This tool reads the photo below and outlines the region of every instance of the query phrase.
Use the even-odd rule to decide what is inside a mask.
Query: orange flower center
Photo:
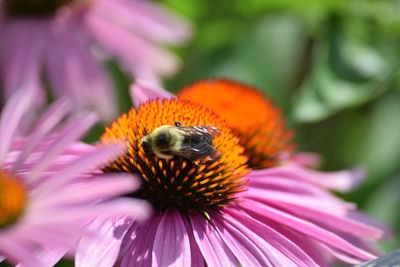
[[[3,2],[6,12],[9,16],[18,17],[46,17],[54,15],[60,8],[70,4],[74,2],[81,4],[80,2],[86,2],[86,0],[81,0],[77,2],[76,0],[4,0]]]
[[[272,102],[266,99],[259,91],[252,87],[238,82],[227,80],[207,80],[198,82],[183,89],[178,95],[181,98],[200,103],[214,111],[227,121],[228,125],[233,128],[235,133],[240,137],[240,143],[245,148],[249,161],[250,167],[256,169],[274,166],[278,164],[282,154],[293,151],[294,146],[291,142],[293,135],[292,131],[286,129],[284,119],[282,118],[280,110],[275,107]]]
[[[127,172],[139,175],[142,179],[143,184],[141,189],[134,196],[146,199],[159,209],[164,210],[170,207],[174,207],[183,211],[196,210],[205,214],[209,208],[216,209],[228,204],[234,200],[236,193],[242,191],[245,181],[243,177],[247,172],[246,157],[242,155],[243,149],[238,143],[239,141],[225,124],[217,115],[201,105],[184,100],[171,99],[151,101],[139,106],[137,110],[131,109],[129,113],[121,115],[105,132],[101,138],[101,142],[106,144],[122,139],[127,140],[129,144],[128,152],[110,165],[103,169],[107,172]],[[213,146],[218,150],[219,156],[212,160],[206,157],[202,159],[193,159],[176,154],[170,159],[165,159],[153,154],[149,154],[143,146],[141,140],[156,129],[162,126],[174,126],[177,121],[182,127],[205,126],[211,126],[217,128],[221,133],[213,138]],[[176,153],[180,148],[174,148]]]
[[[26,202],[26,191],[23,185],[20,180],[10,175],[4,171],[0,170],[0,229],[9,225],[13,223],[20,217],[24,210]]]

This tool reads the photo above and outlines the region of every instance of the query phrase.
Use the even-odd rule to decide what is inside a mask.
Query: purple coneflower
[[[68,109],[68,103],[62,100],[54,103],[33,126],[32,131],[26,136],[20,136],[18,127],[34,97],[32,91],[19,89],[9,100],[3,109],[0,119],[0,260],[24,266],[52,266],[67,252],[73,252],[85,226],[94,218],[101,214],[112,216],[131,214],[135,218],[141,218],[148,215],[149,209],[142,200],[115,198],[116,196],[130,192],[139,186],[139,181],[128,175],[90,173],[126,149],[124,144],[94,147],[73,142],[83,135],[96,121],[94,114],[82,115],[68,122],[56,132],[55,129],[65,117]]]
[[[116,112],[115,108],[113,84],[105,69],[101,65],[109,55],[117,59],[123,69],[131,75],[157,82],[160,76],[170,75],[178,69],[179,61],[174,55],[159,47],[159,45],[179,44],[187,40],[190,34],[190,28],[188,23],[147,1],[137,0],[0,0],[0,80],[2,80],[3,95],[9,97],[15,89],[24,84],[30,84],[37,92],[37,99],[43,99],[44,89],[43,73],[46,82],[50,82],[54,95],[58,97],[66,95],[79,107],[94,109],[106,119],[111,119]]]
[[[289,157],[294,147],[288,144],[291,134],[286,131],[280,115],[270,103],[263,105],[274,124],[269,126],[272,145],[267,150],[272,156],[251,154],[249,149],[236,129],[231,130],[228,120],[224,120],[205,106],[180,98],[161,99],[170,96],[167,92],[141,84],[133,87],[133,93],[138,107],[119,117],[103,134],[101,141],[107,143],[122,139],[129,141],[130,145],[127,153],[103,170],[107,172],[129,172],[141,177],[142,187],[132,196],[147,199],[157,211],[150,219],[133,223],[124,229],[122,240],[113,235],[113,228],[100,222],[92,225],[90,229],[105,233],[94,238],[88,236],[83,238],[78,248],[76,262],[78,266],[97,266],[103,262],[123,267],[133,266],[328,266],[336,259],[349,263],[355,263],[375,258],[375,253],[369,242],[382,237],[382,231],[357,219],[355,205],[342,201],[323,188],[349,189],[352,181],[357,180],[361,174],[359,170],[343,171],[335,173],[322,173],[308,168],[317,162],[315,157],[304,154]],[[141,143],[142,137],[163,125],[173,125],[178,121],[183,126],[214,126],[222,132],[214,138],[213,143],[220,153],[220,158],[209,160],[194,160],[176,156],[171,159],[162,159],[146,152]],[[247,88],[242,86],[243,93],[240,98],[230,98],[235,101],[244,101],[246,109],[259,108],[253,95],[246,97]],[[258,110],[253,117],[231,115],[246,124],[261,117]],[[207,97],[215,97],[228,101],[230,97],[214,92],[207,92]],[[247,161],[254,167],[258,164],[265,164],[269,167],[253,171],[248,169]],[[224,103],[225,111],[236,103]],[[278,156],[277,146],[281,149],[282,157]],[[118,258],[115,252],[116,246],[119,250]],[[260,129],[265,135],[268,129]],[[258,143],[253,138],[251,144]]]

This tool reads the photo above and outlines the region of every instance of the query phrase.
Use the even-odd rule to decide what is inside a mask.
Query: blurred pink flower
[[[48,82],[53,90],[52,94],[57,97],[67,95],[77,107],[94,109],[105,119],[111,119],[116,113],[116,103],[113,83],[102,64],[109,60],[109,56],[116,59],[122,68],[135,78],[145,78],[155,83],[159,82],[160,76],[170,75],[176,72],[180,62],[173,54],[160,47],[160,45],[177,45],[186,41],[190,35],[190,25],[182,19],[172,15],[155,4],[141,0],[75,0],[53,1],[0,0],[0,79],[2,83],[3,96],[7,98],[20,86],[28,84],[37,91],[36,103],[40,104],[45,98],[45,86]]]
[[[96,121],[96,117],[92,114],[81,115],[69,121],[55,132],[69,109],[67,101],[61,100],[54,103],[33,126],[31,132],[25,136],[19,135],[19,126],[35,96],[31,90],[21,89],[13,94],[3,109],[0,119],[0,262],[5,260],[11,263],[29,267],[52,266],[68,251],[73,252],[85,226],[98,215],[116,216],[130,214],[138,218],[146,217],[149,213],[149,207],[142,200],[115,198],[116,196],[130,192],[139,187],[139,182],[129,175],[103,175],[92,171],[109,161],[126,149],[124,144],[94,147],[74,142],[84,134]]]
[[[131,168],[135,174],[142,175],[143,180],[155,182],[142,185],[155,188],[144,188],[145,192],[154,192],[154,197],[159,196],[161,203],[149,198],[155,207],[168,205],[170,198],[177,198],[179,205],[161,209],[149,219],[141,222],[133,222],[124,228],[123,237],[116,238],[111,223],[97,222],[91,225],[91,229],[104,234],[94,238],[87,236],[82,239],[78,248],[76,259],[77,266],[91,267],[104,262],[111,266],[117,261],[119,266],[275,266],[330,266],[336,259],[353,264],[375,258],[376,252],[370,242],[382,237],[384,231],[361,220],[354,204],[345,202],[330,193],[325,188],[348,190],[365,175],[360,169],[330,173],[324,173],[309,169],[320,161],[316,155],[302,153],[288,158],[279,166],[253,171],[240,179],[246,181],[241,192],[235,193],[234,199],[224,206],[211,207],[205,212],[197,212],[196,208],[185,210],[180,207],[185,207],[186,196],[196,196],[200,198],[201,192],[208,192],[206,196],[213,196],[210,192],[221,190],[226,186],[232,186],[233,180],[228,177],[221,162],[191,166],[187,161],[177,160],[166,161],[146,159],[140,148],[131,143],[130,153],[137,156],[130,160],[136,160],[139,167],[133,168],[125,156],[119,169],[127,170]],[[122,116],[106,131],[106,135],[117,137],[124,134],[124,127],[128,127],[127,133],[129,138],[149,127],[156,127],[160,117],[188,121],[183,121],[181,125],[190,125],[191,120],[203,123],[214,115],[208,110],[189,108],[187,110],[173,109],[171,100],[157,101],[148,101],[155,98],[175,97],[161,89],[140,83],[133,86],[132,93],[138,110]],[[156,126],[140,125],[139,121],[157,124]],[[190,118],[191,112],[199,112],[198,118]],[[237,162],[237,158],[227,155],[223,155]],[[218,170],[223,170],[219,174],[212,168],[216,165]],[[175,191],[177,195],[169,195],[168,190]],[[219,148],[231,151],[226,145]],[[180,192],[187,192],[181,200]],[[232,182],[219,182],[223,178]],[[137,128],[131,128],[128,123],[132,123]],[[178,102],[188,103],[183,100],[174,100]],[[244,172],[238,169],[232,173]],[[168,110],[170,115],[163,114]],[[151,105],[155,109],[150,112]],[[231,167],[238,163],[232,162]],[[156,187],[159,182],[162,187]]]

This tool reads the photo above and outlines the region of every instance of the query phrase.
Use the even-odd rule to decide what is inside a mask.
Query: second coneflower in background
[[[96,169],[114,158],[126,149],[125,144],[121,143],[108,146],[94,147],[75,142],[96,122],[96,116],[89,114],[76,117],[61,125],[68,112],[68,103],[62,100],[55,102],[32,127],[32,131],[24,137],[19,130],[19,125],[24,122],[28,107],[32,104],[35,95],[29,90],[19,90],[12,96],[3,109],[0,118],[0,261],[6,261],[12,264],[30,267],[53,266],[67,252],[73,252],[86,224],[99,215],[119,216],[130,214],[136,218],[144,218],[151,212],[142,200],[114,198],[119,195],[131,192],[139,186],[139,181],[128,175],[119,175],[113,174],[101,175]]]
[[[241,83],[228,80],[206,80],[194,84],[183,89],[178,96],[181,98],[193,101],[198,102],[214,111],[227,121],[228,125],[233,129],[236,135],[240,138],[240,142],[246,150],[246,154],[249,158],[249,166],[254,169],[258,169],[275,166],[282,160],[283,155],[291,153],[295,147],[292,142],[293,132],[286,129],[285,121],[282,116],[280,110],[274,106],[272,102],[264,98],[261,92],[247,85]]]
[[[335,258],[350,263],[355,263],[376,257],[366,241],[381,238],[382,231],[350,217],[354,206],[339,199],[321,187],[317,180],[336,181],[351,180],[355,174],[351,171],[325,174],[310,170],[298,162],[310,164],[310,158],[288,161],[288,154],[293,148],[287,144],[290,137],[281,122],[271,129],[273,135],[276,130],[276,141],[285,144],[274,150],[275,156],[282,152],[284,161],[278,155],[268,159],[269,168],[251,172],[246,165],[245,149],[224,120],[211,110],[197,103],[175,98],[164,91],[141,85],[135,85],[133,91],[138,108],[120,116],[105,132],[101,139],[104,144],[123,139],[129,142],[128,152],[103,170],[107,172],[133,173],[143,181],[142,188],[130,196],[150,201],[156,211],[150,219],[140,222],[132,222],[130,226],[115,234],[117,228],[96,222],[89,228],[103,234],[94,238],[89,235],[82,239],[77,253],[76,266],[97,266],[104,261],[111,265],[116,262],[121,266],[315,266],[328,266]],[[187,138],[164,132],[165,127],[179,130],[183,127],[211,127],[219,130],[220,134],[214,136],[212,144],[219,153],[199,158],[193,158],[190,153],[176,153],[183,145],[191,147],[196,155],[210,144],[209,138]],[[275,117],[270,120],[280,121],[280,117]],[[150,139],[153,147],[146,144]],[[119,248],[119,256],[114,252]],[[271,112],[275,116],[280,112]],[[120,235],[124,235],[121,243]]]
[[[111,119],[117,114],[113,84],[103,64],[113,58],[117,60],[123,70],[135,78],[143,78],[156,83],[160,81],[160,77],[175,73],[179,66],[179,59],[161,46],[166,45],[178,45],[186,41],[190,35],[190,26],[187,22],[149,1],[124,0],[0,0],[0,75],[2,96],[9,97],[15,89],[24,84],[28,84],[36,90],[36,99],[46,99],[43,95],[46,91],[43,86],[50,84],[54,97],[67,96],[79,108],[88,108],[96,110],[104,119]]]

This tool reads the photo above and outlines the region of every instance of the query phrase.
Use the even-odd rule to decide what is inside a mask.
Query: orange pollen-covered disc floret
[[[16,178],[4,171],[0,169],[0,229],[9,225],[15,222],[21,215],[25,209],[26,199],[27,198],[26,191],[23,185],[20,180]]]
[[[181,98],[200,103],[209,108],[226,120],[228,124],[240,138],[240,142],[245,149],[249,160],[249,166],[255,169],[270,167],[277,165],[282,155],[293,151],[295,147],[291,142],[293,135],[292,131],[286,129],[284,120],[279,109],[274,106],[272,102],[265,98],[261,92],[252,87],[236,81],[220,79],[200,81],[183,89],[178,95]]]
[[[230,203],[234,200],[237,193],[243,191],[246,182],[243,177],[248,171],[246,163],[247,159],[243,154],[243,149],[239,144],[238,138],[234,136],[224,122],[213,112],[201,105],[184,100],[170,99],[168,100],[153,100],[139,106],[137,110],[133,109],[127,114],[122,114],[105,132],[101,138],[101,142],[107,144],[123,139],[129,143],[129,148],[127,153],[108,166],[104,168],[104,172],[125,172],[137,174],[142,180],[142,188],[132,196],[148,200],[156,207],[161,210],[173,207],[183,211],[196,210],[202,213],[206,213],[208,209],[217,209]],[[167,125],[176,127],[174,122],[179,122],[182,127],[191,126],[211,126],[216,128],[221,132],[213,138],[212,144],[218,151],[218,157],[213,159],[207,158],[195,160],[181,156],[174,155],[172,159],[164,159],[146,151],[141,143],[142,138],[161,126]]]

